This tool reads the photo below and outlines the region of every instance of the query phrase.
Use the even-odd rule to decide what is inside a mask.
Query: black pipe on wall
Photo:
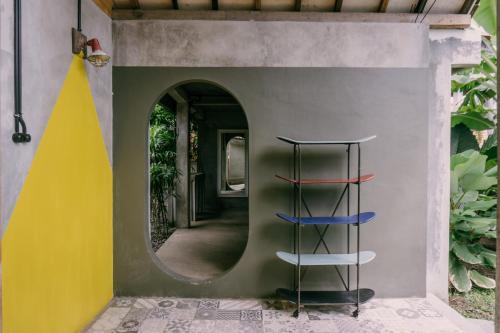
[[[23,143],[31,141],[31,137],[27,132],[26,124],[22,116],[22,67],[21,38],[21,0],[14,0],[14,99],[15,107],[14,111],[15,131],[12,138],[15,143]],[[18,132],[20,127],[22,128],[22,132]]]
[[[78,0],[77,5],[77,29],[80,33],[82,30],[82,26],[81,21],[82,23],[81,14],[81,0]]]

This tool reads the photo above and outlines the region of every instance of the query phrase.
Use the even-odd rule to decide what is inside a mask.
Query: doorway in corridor
[[[247,243],[249,218],[248,213],[248,123],[242,106],[226,89],[210,82],[190,81],[171,87],[159,100],[151,112],[149,132],[150,168],[150,207],[149,232],[152,248],[166,271],[176,278],[193,282],[210,281],[222,275],[233,267],[242,255]]]

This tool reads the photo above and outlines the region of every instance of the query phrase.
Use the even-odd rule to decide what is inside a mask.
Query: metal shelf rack
[[[349,304],[357,306],[352,316],[357,317],[359,313],[359,306],[373,297],[375,293],[370,289],[359,289],[360,273],[360,265],[365,264],[373,260],[376,255],[374,251],[360,251],[360,245],[361,225],[371,221],[375,218],[375,212],[361,212],[361,184],[375,179],[373,174],[361,175],[361,144],[372,140],[377,136],[372,136],[356,140],[334,141],[312,141],[296,140],[280,136],[276,138],[293,146],[293,178],[275,175],[279,179],[293,185],[293,216],[282,213],[276,213],[277,217],[286,222],[292,223],[294,227],[293,253],[279,251],[275,254],[284,262],[294,265],[294,286],[293,290],[281,288],[277,289],[277,296],[298,305],[293,316],[298,317],[302,305],[332,305]],[[302,179],[302,146],[313,146],[316,145],[346,145],[347,161],[347,178],[329,179]],[[321,184],[346,184],[330,215],[331,216],[313,216],[302,194],[302,185],[319,185]],[[341,291],[303,291],[301,284],[308,266],[333,266],[337,272],[345,288]],[[324,238],[331,225],[346,225],[347,231],[347,253],[341,254],[335,254],[331,252]],[[313,225],[320,239],[312,253],[303,254],[301,250],[301,228],[307,225]],[[352,184],[357,186],[357,213],[350,216],[350,188]],[[351,148],[357,148],[357,174],[351,178]],[[347,193],[347,216],[336,216],[338,208]],[[351,252],[350,235],[351,227],[356,227],[356,252]],[[356,266],[356,289],[351,289],[350,282],[350,266]],[[346,281],[338,268],[340,266],[346,266],[347,276]],[[325,249],[327,254],[316,254],[321,244]],[[303,216],[303,207],[307,212],[308,216]],[[324,227],[321,231],[320,226]]]

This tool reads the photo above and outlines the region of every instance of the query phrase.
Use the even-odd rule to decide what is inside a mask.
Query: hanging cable
[[[25,143],[31,141],[31,137],[27,132],[27,128],[24,120],[22,116],[22,64],[21,41],[21,0],[14,0],[14,105],[14,116],[15,132],[12,137],[13,141],[16,143]],[[21,132],[19,131],[21,126]]]

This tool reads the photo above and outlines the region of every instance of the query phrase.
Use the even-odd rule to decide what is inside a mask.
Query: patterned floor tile
[[[183,320],[187,320],[191,321],[195,319],[195,317],[196,313],[200,310],[194,309],[182,309],[172,308],[174,309],[170,309],[168,316],[169,321],[170,320],[179,320],[179,319]]]
[[[182,299],[177,301],[176,308],[181,309],[195,309],[199,307],[200,300],[186,299]]]
[[[218,309],[219,307],[219,300],[210,300],[204,299],[199,302],[199,304],[198,308],[203,309]]]
[[[291,318],[292,314],[292,312],[281,311],[277,310],[262,310],[262,316],[264,321],[284,320]]]
[[[196,312],[194,318],[196,320],[216,320],[216,316],[217,310],[211,309],[207,309],[199,308]]]
[[[136,301],[136,300],[132,298],[119,297],[114,299],[113,299],[110,304],[110,307],[131,307]]]
[[[152,309],[135,308],[131,308],[130,310],[123,319],[117,329],[117,333],[122,333],[137,332],[143,321],[147,318],[148,314]]]
[[[190,333],[190,328],[191,322],[190,320],[178,319],[173,319],[175,320],[170,320],[168,321],[164,332],[167,333]]]
[[[239,310],[221,310],[219,309],[216,313],[216,320],[240,320],[241,315],[241,311]]]
[[[230,310],[262,310],[263,304],[260,300],[252,300],[236,299],[233,299],[229,300],[221,300],[219,305],[219,309]]]
[[[242,310],[240,320],[243,321],[262,321],[262,311],[260,310]]]
[[[177,302],[177,300],[169,299],[161,299],[157,301],[158,307],[163,308],[172,308],[176,306]]]
[[[152,309],[156,307],[157,307],[157,299],[151,298],[138,298],[135,302],[133,306],[133,307],[137,308]]]
[[[141,325],[141,321],[134,319],[123,320],[122,322],[116,330],[117,333],[136,333],[138,332]]]
[[[300,313],[299,318],[291,317],[296,306],[282,301],[190,299],[162,298],[116,298],[110,303],[110,307],[92,324],[86,333],[328,333],[463,333],[458,327],[424,299],[376,299],[362,306],[358,319],[352,318],[353,306],[321,307],[305,307]]]
[[[171,310],[169,309],[157,308],[153,308],[148,314],[147,318],[150,319],[161,319],[165,320],[169,318],[169,315]]]
[[[116,328],[120,324],[122,320],[130,310],[130,308],[126,308],[110,307],[100,316],[98,320],[95,321],[91,327],[91,330],[96,331],[94,332],[101,331],[112,330]]]
[[[138,333],[163,333],[165,328],[166,328],[167,322],[167,321],[160,319],[145,319],[140,326]]]
[[[217,331],[215,330],[216,326],[216,321],[210,320],[193,320],[191,323],[190,329],[191,333],[213,333],[220,332],[222,331]],[[227,333],[229,332],[225,332],[223,333]]]
[[[238,321],[227,321],[223,320],[225,321],[216,321],[215,324],[215,332],[219,333],[239,333],[240,331],[240,322]]]

